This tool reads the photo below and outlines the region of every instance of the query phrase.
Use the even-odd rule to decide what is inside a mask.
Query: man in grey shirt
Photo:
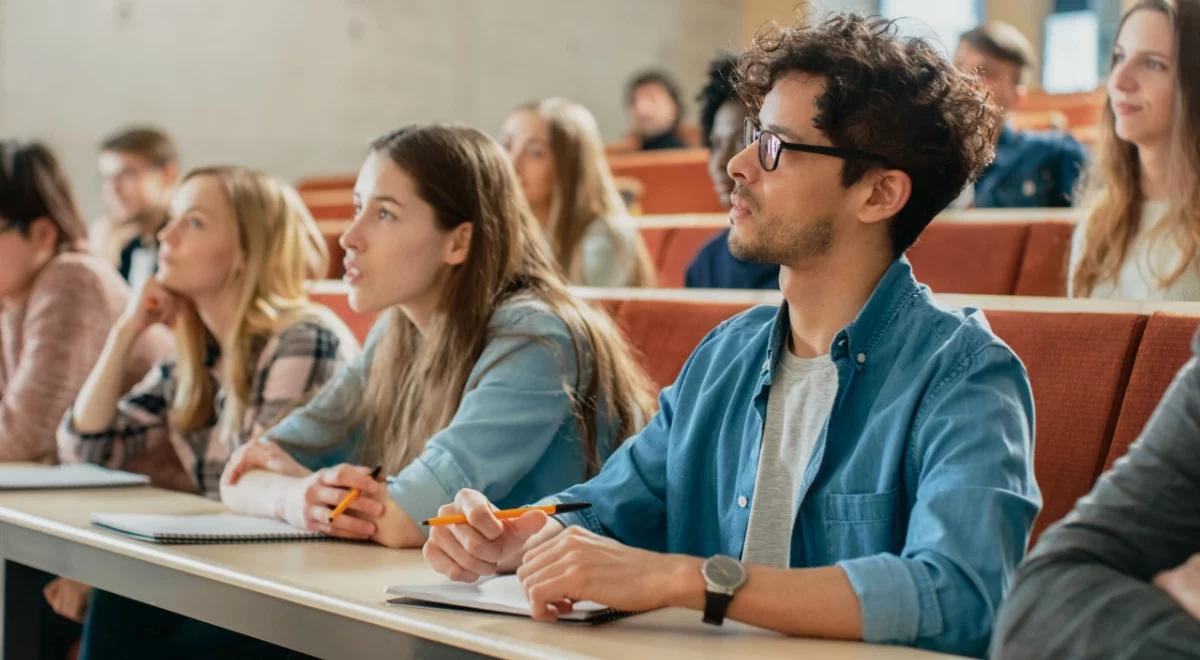
[[[1017,575],[994,632],[992,654],[995,658],[1200,658],[1200,332],[1192,339],[1194,357],[1183,367],[1131,451],[1100,479],[1092,493],[1081,499],[1068,517],[1047,531]]]

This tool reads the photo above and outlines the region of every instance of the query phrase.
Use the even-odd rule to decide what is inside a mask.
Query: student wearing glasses
[[[739,60],[737,86],[755,121],[748,146],[732,158],[731,251],[741,259],[780,264],[783,306],[754,308],[719,325],[696,348],[647,427],[619,448],[596,476],[549,499],[591,502],[591,508],[550,519],[538,512],[500,522],[481,493],[462,491],[439,514],[466,513],[470,524],[433,528],[423,553],[434,568],[458,581],[516,569],[538,619],[551,620],[582,598],[633,612],[671,605],[701,610],[710,624],[730,618],[794,635],[856,639],[983,655],[1004,588],[1024,552],[1040,501],[1032,465],[1033,403],[1027,375],[1014,353],[992,333],[978,309],[942,309],[914,278],[903,251],[991,158],[998,115],[978,82],[944,62],[935,49],[920,39],[902,39],[882,20],[837,14],[822,24],[765,34]]]

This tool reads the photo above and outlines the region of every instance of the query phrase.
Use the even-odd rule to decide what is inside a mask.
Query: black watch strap
[[[722,625],[728,607],[734,595],[711,591],[706,591],[706,597],[704,614],[703,619],[704,623],[715,625]]]

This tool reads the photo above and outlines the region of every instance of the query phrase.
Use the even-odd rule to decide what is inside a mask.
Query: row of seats
[[[708,149],[680,149],[612,154],[608,156],[611,171],[619,182],[631,180],[637,184],[636,207],[642,214],[702,213],[719,212],[723,210],[708,173]],[[317,220],[335,220],[349,218],[353,213],[351,196],[355,177],[348,175],[305,178],[296,184],[302,198]]]
[[[1046,505],[1035,526],[1034,536],[1070,511],[1076,500],[1089,491],[1099,474],[1124,453],[1142,429],[1174,375],[1190,355],[1189,338],[1200,323],[1200,305],[1153,306],[1140,304],[994,296],[942,295],[939,299],[950,307],[975,306],[984,309],[995,332],[1016,351],[1029,372],[1036,405],[1035,469]],[[777,292],[651,290],[578,288],[577,293],[609,311],[642,359],[642,363],[658,386],[670,384],[702,337],[718,323],[756,304],[778,304]],[[350,311],[340,282],[316,283],[313,296],[339,313],[362,339],[374,318]]]
[[[937,292],[1003,295],[1065,296],[1067,263],[1074,220],[1071,211],[1058,209],[1022,209],[1018,210],[948,212],[938,217],[924,232],[908,254],[919,279]],[[698,250],[729,224],[725,214],[704,215],[644,216],[639,218],[641,233],[657,270],[661,288],[683,287],[685,272]]]
[[[924,231],[918,243],[910,249],[909,255],[919,279],[937,292],[999,295],[1062,296],[1066,294],[1067,259],[1074,223],[1062,210],[1034,209],[1016,213],[972,212],[942,215]],[[679,288],[683,286],[685,272],[698,250],[729,223],[724,214],[679,216],[643,216],[639,218],[641,232],[659,276],[660,288]],[[330,252],[330,267],[327,278],[341,278],[343,252],[337,239],[348,225],[347,220],[318,222]]]

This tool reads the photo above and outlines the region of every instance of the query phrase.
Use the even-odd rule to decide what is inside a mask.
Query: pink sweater
[[[24,306],[0,306],[0,461],[56,462],[55,430],[98,359],[108,333],[128,301],[130,291],[111,265],[95,257],[80,253],[64,253],[55,257],[39,274]],[[154,362],[168,354],[172,336],[162,327],[149,329],[139,340],[126,366],[126,376],[122,392],[137,382]]]

